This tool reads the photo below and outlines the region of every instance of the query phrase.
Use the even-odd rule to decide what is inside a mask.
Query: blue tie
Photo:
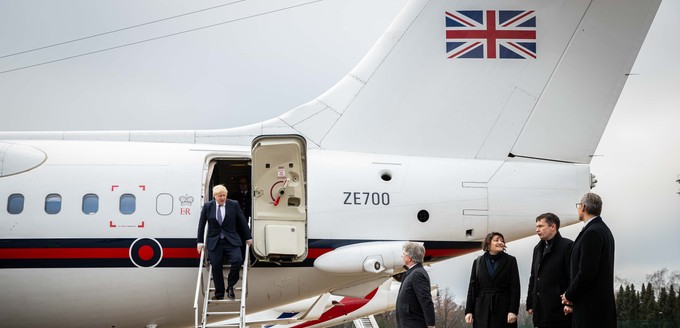
[[[223,221],[222,210],[221,212],[222,205],[219,205],[217,210],[218,222],[220,225],[221,226]],[[222,229],[220,229],[220,238],[223,239],[227,236],[226,235]]]

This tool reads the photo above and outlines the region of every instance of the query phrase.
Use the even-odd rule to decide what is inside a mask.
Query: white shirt
[[[592,220],[600,216],[594,216],[589,219],[585,221],[584,222],[584,229],[591,221],[592,223]]]

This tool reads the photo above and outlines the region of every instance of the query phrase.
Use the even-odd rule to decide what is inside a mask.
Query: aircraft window
[[[82,206],[82,210],[84,214],[92,215],[98,212],[99,204],[99,199],[97,195],[95,194],[87,194],[83,196]]]
[[[50,194],[46,196],[45,201],[45,212],[48,214],[56,214],[60,212],[61,208],[62,201],[62,197],[58,194]]]
[[[157,197],[156,209],[158,214],[161,215],[169,215],[172,213],[173,209],[173,199],[172,195],[165,193],[161,194],[160,193]]]
[[[122,214],[131,214],[135,212],[136,208],[136,199],[134,195],[130,194],[123,194],[120,198],[119,209]]]
[[[24,196],[21,194],[11,194],[8,198],[8,202],[7,209],[8,213],[13,214],[19,214],[23,212],[24,206]]]

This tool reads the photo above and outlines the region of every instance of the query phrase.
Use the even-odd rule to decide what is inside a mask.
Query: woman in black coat
[[[505,246],[503,234],[496,232],[488,233],[481,247],[486,252],[477,258],[473,263],[468,291],[465,313],[466,324],[476,327],[517,327],[517,314],[519,309],[520,293],[520,283],[517,262],[514,257],[505,253]]]

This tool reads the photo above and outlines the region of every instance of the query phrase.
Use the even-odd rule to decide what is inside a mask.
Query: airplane
[[[333,295],[327,293],[319,297],[315,297],[264,311],[248,315],[245,320],[249,326],[258,325],[269,328],[276,328],[329,327],[388,311],[394,310],[400,283],[390,277],[378,287],[362,298],[345,297]],[[433,298],[437,296],[438,289],[437,285],[432,285],[431,292]],[[224,324],[236,324],[238,320],[232,319],[220,323]]]
[[[103,327],[185,327],[194,325],[192,304],[199,261],[196,251],[197,218],[202,204],[210,199],[210,187],[220,183],[235,191],[240,177],[250,178],[252,195],[253,264],[249,270],[247,307],[250,314],[328,293],[339,296],[363,297],[390,277],[402,271],[401,246],[406,241],[424,242],[427,265],[478,250],[486,233],[500,230],[510,242],[533,234],[533,216],[549,210],[560,216],[564,225],[577,223],[572,204],[594,186],[589,163],[661,1],[657,0],[511,0],[499,2],[411,0],[355,68],[330,89],[313,100],[275,118],[244,127],[212,130],[152,131],[0,132],[0,326]]]

